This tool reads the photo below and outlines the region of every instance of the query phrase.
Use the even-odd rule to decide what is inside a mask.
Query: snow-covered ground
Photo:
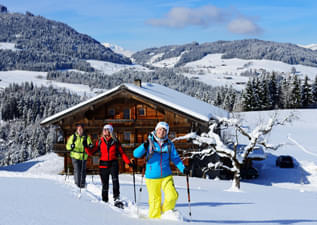
[[[96,95],[96,92],[100,92],[100,89],[90,89],[88,85],[74,84],[59,82],[48,80],[46,80],[46,72],[26,71],[16,70],[14,71],[0,71],[0,89],[2,89],[9,86],[11,82],[12,83],[15,83],[20,84],[24,82],[32,82],[36,85],[39,86],[43,85],[44,86],[49,86],[51,85],[56,88],[64,88],[70,90],[70,91],[82,96],[84,95],[91,96],[91,97]]]
[[[88,63],[90,63],[91,67],[104,73],[108,75],[121,71],[121,70],[130,69],[138,71],[145,71],[145,72],[149,71],[149,69],[140,65],[135,65],[117,64],[113,63],[104,61],[96,60],[87,60]]]
[[[19,50],[15,48],[15,43],[5,42],[0,42],[0,49],[6,50],[10,50],[14,51]]]
[[[317,44],[312,44],[304,45],[298,44],[298,46],[305,48],[307,48],[313,50],[317,50]]]
[[[303,78],[306,75],[313,80],[317,74],[317,67],[313,67],[301,65],[291,65],[279,61],[267,60],[247,60],[235,58],[231,59],[222,59],[222,54],[209,54],[199,60],[190,62],[181,67],[183,70],[182,74],[191,78],[196,79],[213,86],[232,85],[235,89],[240,90],[244,87],[249,78],[250,77],[240,76],[240,73],[246,71],[253,70],[259,71],[263,69],[269,72],[275,71],[287,74],[291,73],[293,66],[296,70],[296,74]],[[163,53],[154,55],[149,59],[149,63],[154,66],[172,68],[179,61],[180,57],[175,57],[155,62],[153,62],[163,55]]]
[[[317,224],[316,204],[317,194],[317,155],[317,146],[315,142],[317,127],[316,109],[314,110],[295,110],[299,119],[285,127],[276,127],[269,138],[272,143],[289,142],[287,134],[306,148],[306,152],[295,145],[289,144],[276,152],[270,152],[267,159],[256,164],[260,174],[257,180],[241,182],[241,192],[230,191],[231,181],[207,180],[196,178],[190,178],[191,196],[192,222],[188,214],[187,191],[185,177],[175,175],[175,184],[179,197],[176,208],[182,216],[183,220],[169,216],[163,220],[152,220],[144,218],[148,209],[146,188],[143,184],[143,193],[137,193],[138,205],[141,218],[136,217],[137,208],[133,203],[133,188],[132,175],[124,174],[120,175],[121,198],[128,204],[124,211],[102,202],[100,196],[101,188],[99,176],[87,177],[88,186],[78,199],[79,191],[73,183],[73,178],[69,177],[65,182],[65,177],[57,174],[62,168],[64,160],[53,153],[18,165],[0,168],[0,200],[0,225],[51,225],[60,224],[71,225],[104,224],[178,224],[239,224],[243,225],[276,224],[313,225]],[[296,158],[297,166],[293,169],[281,169],[275,167],[275,157],[281,154],[289,154]],[[251,112],[242,113],[246,120],[253,126],[269,117],[273,112]],[[138,191],[141,181],[141,177],[137,174],[136,181]],[[280,111],[280,115],[287,114],[290,110]]]

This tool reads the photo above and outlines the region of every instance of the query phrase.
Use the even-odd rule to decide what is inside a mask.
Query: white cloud
[[[228,27],[227,27],[230,32],[238,34],[258,34],[262,33],[262,29],[259,26],[249,19],[240,17],[242,18],[237,18],[231,21],[228,25]]]
[[[198,26],[207,27],[215,23],[220,23],[224,22],[226,13],[222,10],[216,7],[209,5],[198,8],[192,9],[191,8],[179,7],[172,8],[166,15],[164,18],[158,19],[153,19],[146,21],[150,24],[154,26],[158,26],[176,28],[182,28],[188,26]]]
[[[165,16],[161,18],[151,19],[146,22],[153,26],[173,28],[184,28],[189,26],[193,26],[208,27],[216,25],[221,25],[225,26],[231,32],[237,34],[245,34],[249,35],[251,34],[256,35],[261,33],[262,29],[252,20],[243,15],[235,10],[234,11],[226,9],[218,8],[211,5],[207,5],[199,8],[177,7],[172,8]]]

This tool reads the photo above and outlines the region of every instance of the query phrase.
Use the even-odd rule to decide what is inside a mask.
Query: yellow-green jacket
[[[88,156],[84,149],[83,142],[84,141],[86,137],[84,133],[82,136],[80,136],[76,133],[69,137],[67,141],[66,148],[67,150],[71,151],[70,156],[70,157],[75,159],[82,160],[83,158],[83,151],[84,153],[84,160],[87,160]],[[91,139],[88,135],[87,137],[87,146],[91,145],[92,143]],[[75,145],[74,149],[73,150],[71,146],[73,143],[74,135],[76,135],[76,137],[74,145]]]

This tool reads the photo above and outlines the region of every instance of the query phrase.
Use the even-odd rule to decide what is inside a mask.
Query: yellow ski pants
[[[175,208],[176,202],[178,198],[178,194],[174,186],[173,176],[167,176],[167,177],[155,179],[146,179],[146,183],[148,192],[149,204],[149,218],[160,218],[161,214],[161,210],[163,213],[167,211]],[[163,190],[164,194],[164,202],[162,206],[161,205],[161,190]]]

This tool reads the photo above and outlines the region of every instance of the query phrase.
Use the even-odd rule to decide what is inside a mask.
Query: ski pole
[[[84,156],[85,150],[83,150],[83,154],[82,163],[81,172],[79,185],[80,187],[80,194],[81,192],[83,178],[84,168]]]
[[[144,176],[145,166],[142,166],[141,169],[142,176],[141,177],[141,184],[139,190],[140,194],[139,192],[138,200],[138,203],[140,203],[141,199],[142,188],[143,184],[143,180]],[[139,215],[139,207],[137,207],[137,215]]]
[[[134,193],[134,201],[136,205],[136,193],[135,178],[135,172],[134,168],[135,162],[136,161],[132,160],[133,168],[132,166],[133,172],[133,179]]]
[[[188,197],[188,201],[189,213],[190,219],[191,217],[191,210],[190,199],[190,195],[189,180],[189,175],[186,175],[187,189]]]
[[[67,152],[66,154],[66,158],[65,156],[66,160],[66,165],[65,178],[65,182],[66,182],[68,174],[68,169],[67,156]]]

